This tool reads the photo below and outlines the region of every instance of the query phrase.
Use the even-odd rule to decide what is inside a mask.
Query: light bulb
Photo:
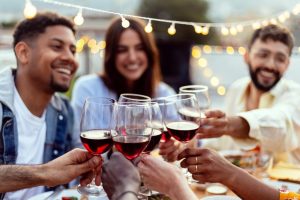
[[[144,31],[145,29],[145,32],[149,33],[153,31],[152,24],[151,26],[151,21],[150,19],[147,25],[146,24]]]
[[[230,26],[230,31],[231,35],[236,35],[237,34],[237,30],[233,25],[231,28]]]
[[[209,33],[209,26],[205,26],[204,28],[203,26],[202,35],[208,35]]]
[[[82,15],[82,9],[79,9],[79,11],[75,17],[74,19],[74,23],[79,26],[83,24],[84,23],[84,19]]]
[[[238,26],[237,24],[237,28],[236,26],[238,32],[242,32],[244,28],[243,27],[240,23]]]
[[[32,4],[30,0],[26,0],[26,2],[24,10],[24,16],[28,19],[30,19],[36,16],[37,12],[37,11],[36,7]]]
[[[203,28],[202,27],[198,25],[194,25],[195,32],[199,34],[202,33]]]
[[[176,32],[175,25],[173,22],[170,27],[168,29],[168,34],[170,35],[174,35]]]
[[[229,33],[228,29],[226,27],[222,27],[221,30],[222,35],[228,35]]]
[[[128,28],[130,26],[130,22],[126,19],[123,17],[122,18],[122,27],[124,28]]]

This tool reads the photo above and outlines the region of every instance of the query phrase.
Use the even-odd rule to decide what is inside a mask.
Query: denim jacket
[[[52,99],[47,108],[46,115],[46,137],[44,151],[43,162],[45,163],[60,156],[71,149],[75,145],[76,138],[72,138],[73,128],[73,112],[71,107],[67,100],[57,95],[53,95]],[[0,72],[0,111],[2,110],[0,117],[0,165],[5,164],[15,164],[17,156],[18,142],[18,135],[16,119],[14,113],[13,102],[14,80],[11,69],[6,69]],[[4,194],[0,194],[0,199],[4,198]]]

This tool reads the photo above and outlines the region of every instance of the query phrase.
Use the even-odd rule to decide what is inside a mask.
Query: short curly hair
[[[43,13],[38,13],[35,17],[30,19],[26,19],[17,24],[13,36],[14,40],[13,41],[13,47],[15,47],[18,42],[32,39],[36,37],[40,34],[44,33],[46,28],[50,26],[54,26],[59,25],[65,26],[71,30],[75,36],[76,30],[72,21],[64,17],[52,12],[45,12]]]
[[[274,40],[272,41],[277,41],[281,42],[286,45],[289,49],[290,56],[294,45],[294,39],[292,33],[287,29],[283,27],[276,25],[273,24],[266,26],[256,30],[253,34],[248,47],[250,50],[254,42],[258,39],[259,39],[264,42],[265,42],[269,39]]]

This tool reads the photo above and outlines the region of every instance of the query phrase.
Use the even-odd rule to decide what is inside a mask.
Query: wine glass
[[[80,137],[83,145],[89,153],[98,156],[108,151],[113,145],[111,133],[112,127],[114,104],[115,106],[115,100],[109,98],[95,97],[88,97],[85,101],[81,117],[80,126],[80,130],[81,132]],[[100,186],[95,185],[95,179],[91,183],[85,186],[78,185],[78,190],[81,194],[93,196],[104,196],[106,195],[101,184]]]
[[[154,150],[158,145],[162,137],[163,130],[164,126],[163,122],[162,115],[159,105],[157,102],[150,102],[149,104],[151,112],[151,121],[148,125],[152,130],[152,135],[149,143],[144,151],[145,153],[150,154],[150,152]]]
[[[200,108],[201,112],[204,112],[210,108],[211,103],[209,94],[208,89],[208,87],[204,85],[186,85],[188,86],[183,86],[179,88],[179,93],[190,93],[195,95],[199,103]]]
[[[148,125],[151,124],[151,111],[150,107],[148,103],[119,102],[120,103],[116,103],[114,114],[115,126],[115,130],[112,134],[114,143],[116,149],[124,155],[128,160],[132,160],[140,155],[145,148],[148,144],[151,138],[152,130]]]
[[[165,103],[164,101],[165,97],[159,97],[161,98],[152,99],[152,102],[155,102],[159,105],[161,112],[163,118],[165,114],[164,110],[165,112]],[[163,122],[163,133],[160,141],[163,142],[167,142],[171,137],[171,136],[168,132],[166,127]]]
[[[120,95],[118,102],[151,102],[151,98],[145,95],[136,94],[132,93],[124,93]]]
[[[179,94],[170,96],[165,98],[164,122],[167,129],[170,135],[177,140],[181,142],[185,145],[196,135],[196,132],[200,125],[200,108],[196,98],[194,94],[190,94]],[[187,172],[185,169],[187,179],[190,180]]]
[[[205,111],[209,109],[211,104],[210,95],[209,97],[208,87],[204,85],[186,85],[188,86],[183,86],[179,88],[179,92],[180,94],[187,93],[194,94],[196,97],[198,101],[200,108],[201,114],[201,118],[206,118],[205,113]],[[201,147],[203,142],[206,142],[202,140],[198,140],[197,143],[198,143],[197,146],[200,147]]]

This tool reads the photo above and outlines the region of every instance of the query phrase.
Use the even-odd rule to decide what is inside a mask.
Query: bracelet
[[[280,200],[300,200],[300,194],[296,193],[297,192],[285,191],[280,191]]]
[[[138,194],[133,191],[125,191],[121,193],[115,200],[118,200],[125,195],[129,193],[132,194],[138,199],[137,195]]]

